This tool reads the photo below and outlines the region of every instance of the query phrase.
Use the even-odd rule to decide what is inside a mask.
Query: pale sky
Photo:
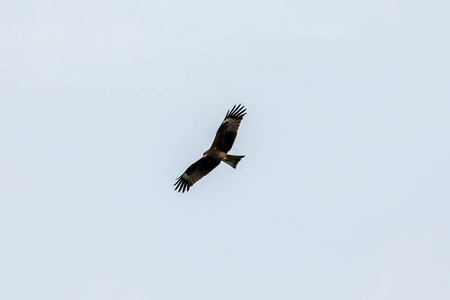
[[[450,299],[450,77],[449,4],[445,1],[119,1],[4,1],[0,2],[0,138],[0,298],[11,300],[53,300],[300,299],[367,300],[390,299]],[[235,170],[223,163],[184,194],[172,191],[176,179],[210,147],[216,131],[229,108],[241,102],[248,109],[230,154],[246,155]]]

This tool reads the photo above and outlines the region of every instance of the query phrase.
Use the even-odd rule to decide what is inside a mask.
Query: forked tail
[[[237,165],[244,156],[227,155],[227,159],[224,160],[224,162],[231,166],[231,167],[236,168]]]

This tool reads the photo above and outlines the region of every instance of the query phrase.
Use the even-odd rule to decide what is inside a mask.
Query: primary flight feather
[[[226,153],[231,149],[237,134],[241,121],[246,114],[246,110],[240,103],[238,106],[234,105],[232,109],[228,111],[216,134],[215,138],[212,145],[208,150],[204,152],[203,157],[188,167],[186,171],[181,176],[176,179],[175,188],[179,192],[189,191],[190,187],[196,182],[205,176],[223,161],[235,169],[239,161],[245,156],[230,155]]]

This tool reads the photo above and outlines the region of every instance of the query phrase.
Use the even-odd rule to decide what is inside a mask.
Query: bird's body
[[[242,120],[246,110],[242,105],[235,106],[227,112],[224,120],[217,131],[215,138],[212,145],[208,150],[204,152],[203,157],[189,167],[177,180],[175,184],[175,190],[183,192],[188,191],[192,185],[206,175],[223,161],[235,169],[239,162],[244,156],[229,155],[227,153],[231,148],[235,140],[240,123]]]
[[[210,157],[218,160],[222,160],[226,159],[228,155],[224,152],[219,150],[213,149],[212,150],[211,148],[204,152],[203,157]]]

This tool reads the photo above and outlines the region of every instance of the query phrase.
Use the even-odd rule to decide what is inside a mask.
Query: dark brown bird
[[[232,109],[228,111],[224,119],[217,132],[211,148],[204,152],[203,157],[191,165],[181,176],[176,179],[175,189],[182,192],[189,191],[190,187],[220,164],[221,160],[235,169],[239,161],[245,156],[230,155],[226,153],[231,149],[237,134],[241,122],[246,113],[246,109],[240,103],[238,106],[234,105]]]

